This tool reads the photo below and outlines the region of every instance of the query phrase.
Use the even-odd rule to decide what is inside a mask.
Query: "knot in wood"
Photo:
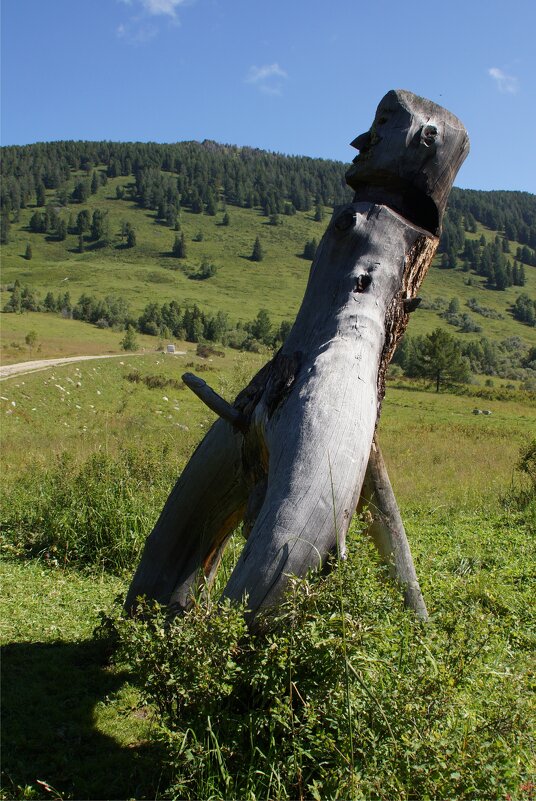
[[[335,222],[334,226],[338,231],[342,231],[346,230],[354,225],[355,219],[354,212],[347,210],[342,212]]]
[[[364,273],[366,274],[359,275],[356,279],[355,283],[354,292],[361,293],[365,291],[372,282],[372,276],[368,273]]]
[[[408,314],[412,312],[417,309],[423,299],[420,297],[416,297],[414,298],[408,298],[403,300],[403,307],[404,311]]]

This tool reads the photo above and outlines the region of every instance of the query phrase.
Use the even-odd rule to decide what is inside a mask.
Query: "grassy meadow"
[[[185,370],[198,374],[230,401],[271,355],[222,348],[206,359],[191,342],[176,341],[177,355],[161,352],[167,341],[138,334],[138,352],[123,352],[120,343],[125,333],[46,313],[0,314],[0,357],[3,365],[40,359],[96,356],[88,361],[46,367],[0,380],[2,471],[2,612],[0,630],[3,653],[3,777],[0,799],[239,799],[390,801],[532,801],[536,798],[534,674],[535,455],[536,403],[533,393],[510,388],[520,382],[495,378],[491,388],[482,376],[458,392],[434,392],[423,382],[405,379],[393,369],[380,417],[379,436],[408,535],[431,620],[425,626],[403,607],[400,591],[388,579],[366,535],[366,520],[354,518],[349,534],[349,557],[330,572],[293,581],[287,598],[257,634],[245,630],[243,609],[215,603],[243,545],[240,530],[231,539],[213,593],[195,599],[192,611],[174,623],[152,608],[141,621],[124,621],[119,610],[143,544],[186,461],[215,417],[180,381]],[[181,209],[180,226],[186,240],[187,258],[177,259],[170,254],[176,233],[116,190],[132,183],[132,176],[111,179],[83,204],[72,203],[61,215],[98,208],[108,212],[112,240],[105,248],[86,242],[83,254],[73,233],[64,240],[28,231],[34,205],[21,210],[2,252],[1,308],[15,279],[44,294],[70,292],[73,304],[84,293],[125,297],[136,317],[149,302],[197,303],[204,312],[226,311],[233,323],[250,321],[265,307],[275,326],[296,316],[310,265],[301,255],[306,241],[322,237],[330,212],[318,223],[310,211],[283,217],[275,226],[257,209],[227,207],[231,224],[224,225],[221,203],[216,217]],[[483,333],[460,333],[429,307],[411,314],[410,334],[427,334],[440,325],[464,342],[484,335],[496,341],[519,336],[527,346],[536,346],[536,330],[513,319],[510,309],[521,288],[490,290],[481,276],[440,268],[436,258],[421,293],[426,300],[459,298],[462,313],[473,296],[503,319],[475,317]],[[215,275],[203,281],[190,279],[205,258],[218,267]],[[127,220],[136,231],[137,246],[126,250],[119,231]],[[528,266],[525,293],[536,297],[536,269]],[[260,263],[249,260],[256,235],[266,254]],[[475,237],[497,235],[479,224]],[[25,339],[30,330],[37,336],[30,348]]]
[[[515,464],[536,425],[536,407],[528,393],[510,392],[507,401],[431,392],[417,384],[398,380],[388,386],[379,433],[432,620],[424,627],[402,608],[399,592],[387,581],[358,520],[351,527],[349,560],[330,575],[297,582],[268,643],[245,634],[236,609],[217,612],[200,600],[181,628],[172,632],[152,617],[144,624],[123,624],[114,610],[114,599],[124,594],[140,548],[187,457],[215,418],[178,380],[186,368],[201,375],[230,400],[268,356],[227,351],[224,355],[201,359],[192,343],[176,343],[188,352],[177,357],[154,352],[59,366],[1,381],[3,525],[4,767],[2,798],[221,798],[488,799],[528,801],[534,794],[530,752],[534,709],[531,704],[534,604],[531,583],[534,513],[515,502],[524,481]],[[222,569],[227,575],[242,545],[237,533]],[[110,625],[122,647],[110,657]],[[104,612],[109,621],[98,637],[92,634]],[[471,414],[474,406],[491,410],[490,416]]]

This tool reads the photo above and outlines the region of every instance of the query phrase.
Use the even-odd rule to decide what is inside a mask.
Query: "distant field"
[[[214,416],[179,380],[186,369],[200,374],[222,395],[231,400],[268,357],[227,350],[225,358],[201,359],[195,355],[195,346],[183,343],[187,356],[156,354],[66,365],[0,382],[4,481],[10,483],[30,465],[46,465],[62,451],[74,452],[79,461],[98,448],[116,449],[122,445],[135,443],[137,449],[168,443],[174,456],[183,459],[214,420]],[[491,502],[508,487],[519,448],[536,426],[536,408],[527,395],[527,401],[489,401],[446,394],[388,387],[380,425],[380,436],[398,496],[403,504],[470,505],[476,496]],[[141,376],[155,375],[179,381],[178,387],[150,389],[142,382],[130,382],[127,375],[138,372]],[[493,411],[491,416],[472,415],[474,405]]]
[[[30,360],[89,355],[119,354],[123,352],[120,343],[124,336],[124,332],[117,332],[110,329],[101,329],[82,321],[63,319],[60,315],[26,312],[22,314],[1,314],[0,319],[0,363],[6,365]],[[144,335],[137,335],[140,350],[154,351],[159,343],[157,338]],[[25,336],[31,331],[35,331],[37,338],[35,346],[31,348],[25,343]]]

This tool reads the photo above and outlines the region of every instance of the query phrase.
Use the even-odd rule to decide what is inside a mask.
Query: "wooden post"
[[[130,610],[140,594],[183,609],[199,575],[210,577],[226,539],[238,521],[245,517],[248,540],[223,594],[237,600],[247,595],[252,617],[259,608],[278,602],[291,574],[301,575],[322,564],[335,549],[337,535],[342,546],[364,482],[384,392],[386,367],[406,326],[419,287],[436,251],[442,216],[454,176],[468,151],[468,137],[461,123],[447,111],[406,91],[392,91],[380,102],[372,128],[352,142],[361,152],[346,175],[355,192],[354,202],[336,208],[313,263],[303,302],[291,331],[282,348],[239,395],[232,407],[192,376],[184,380],[220,417],[194,454],[178,482],[148,542],[125,603]],[[368,467],[377,492],[386,497],[380,462]],[[396,507],[394,495],[384,514],[394,519]],[[398,578],[406,585],[412,580],[400,569]]]

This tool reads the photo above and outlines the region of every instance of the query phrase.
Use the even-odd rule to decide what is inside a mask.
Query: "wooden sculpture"
[[[230,405],[198,378],[186,373],[184,382],[220,416],[195,451],[174,488],[146,545],[125,604],[130,611],[141,594],[178,610],[188,607],[196,583],[212,580],[229,536],[242,520],[247,542],[223,593],[234,600],[247,596],[251,618],[261,608],[279,601],[290,575],[304,575],[308,570],[321,566],[336,548],[344,555],[346,532],[361,495],[375,515],[370,531],[394,578],[403,585],[406,604],[425,620],[427,615],[401,519],[375,435],[384,392],[386,368],[407,325],[409,313],[418,305],[417,293],[436,250],[444,211],[452,182],[469,149],[467,133],[458,119],[440,106],[404,90],[391,91],[381,100],[371,129],[351,142],[360,152],[345,176],[355,193],[353,202],[336,208],[314,259],[301,308],[285,343]]]

